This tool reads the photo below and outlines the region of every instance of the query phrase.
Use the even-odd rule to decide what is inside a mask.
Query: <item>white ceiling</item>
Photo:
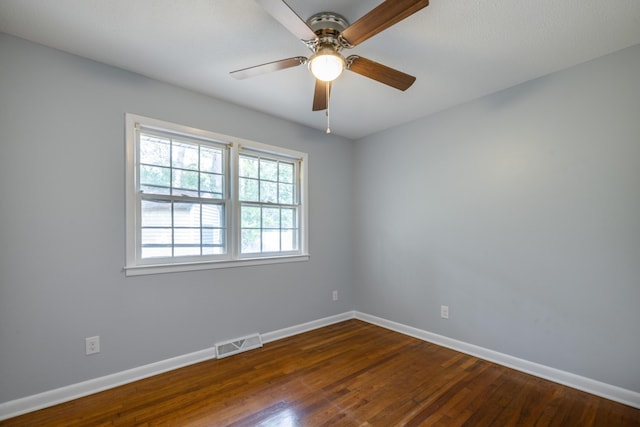
[[[334,83],[330,107],[332,133],[354,139],[419,118],[537,77],[640,43],[640,0],[432,0],[429,6],[349,51],[416,76],[417,82],[404,93],[347,71]],[[309,56],[307,48],[252,0],[0,0],[0,31],[115,66],[319,129],[325,128],[325,112],[311,112],[314,80],[308,70],[303,66],[240,81],[229,76],[230,71],[293,56]],[[381,0],[330,0],[320,1],[286,0],[304,20],[320,10],[337,12],[353,22],[379,4]]]

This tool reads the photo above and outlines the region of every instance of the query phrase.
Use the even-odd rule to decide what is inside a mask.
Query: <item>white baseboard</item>
[[[30,412],[82,397],[159,374],[203,361],[215,358],[215,346],[211,348],[180,356],[101,377],[18,399],[0,404],[0,421]]]
[[[355,318],[355,311],[350,311],[344,313],[301,324],[262,334],[262,339],[263,343],[267,343],[302,333],[340,322]]]
[[[618,387],[535,363],[419,329],[381,318],[356,311],[350,311],[344,313],[262,334],[263,343],[267,343],[350,319],[354,318],[410,336],[455,350],[583,391],[640,409],[640,393]],[[75,384],[0,404],[0,421],[6,419],[75,399],[203,361],[215,358],[215,347],[203,350]]]
[[[216,358],[215,346],[203,350],[146,365],[101,377],[18,399],[0,404],[0,421],[30,412],[52,406],[112,388],[156,375],[193,364]],[[262,334],[263,343],[266,343],[354,318],[356,312],[347,312],[341,314],[274,331]]]
[[[640,393],[546,366],[464,342],[374,316],[359,312],[355,312],[355,318],[388,329],[470,355],[504,366],[564,385],[640,409]]]

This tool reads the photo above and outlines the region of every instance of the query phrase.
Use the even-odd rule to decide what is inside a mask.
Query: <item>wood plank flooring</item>
[[[356,320],[350,320],[268,344],[262,348],[223,359],[204,362],[1,422],[2,426],[336,426],[635,426],[640,426],[640,410],[604,399]]]

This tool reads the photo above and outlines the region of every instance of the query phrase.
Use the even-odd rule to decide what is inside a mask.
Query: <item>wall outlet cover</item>
[[[446,319],[450,318],[449,317],[449,307],[445,305],[441,305],[441,318]]]

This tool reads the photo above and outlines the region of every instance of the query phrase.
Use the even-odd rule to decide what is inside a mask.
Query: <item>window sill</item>
[[[263,265],[309,261],[310,255],[294,255],[264,258],[247,258],[235,260],[231,260],[208,262],[198,262],[174,264],[161,264],[149,265],[125,266],[124,269],[126,277],[135,276],[183,272],[213,269],[240,267]]]

